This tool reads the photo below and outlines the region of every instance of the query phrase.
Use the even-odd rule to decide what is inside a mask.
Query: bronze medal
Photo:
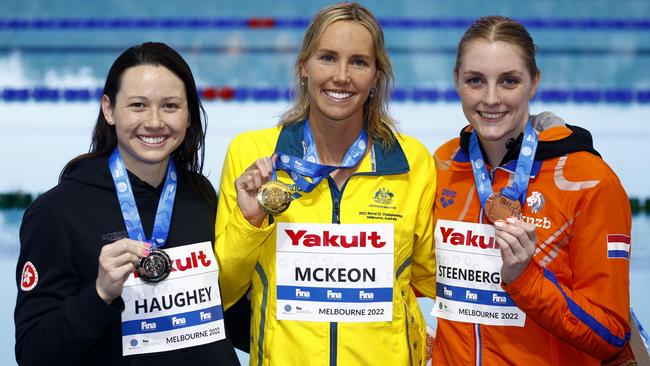
[[[499,220],[505,221],[509,217],[521,218],[521,203],[517,200],[513,200],[505,196],[501,192],[490,194],[485,202],[484,209],[485,213],[489,220],[493,223]]]
[[[285,211],[289,206],[292,199],[291,192],[288,186],[285,184],[275,180],[270,180],[263,184],[258,191],[257,196],[257,200],[266,213],[273,215],[277,215]]]
[[[156,283],[162,281],[167,278],[167,277],[171,271],[171,260],[167,253],[158,249],[151,249],[149,256],[141,258],[140,261],[136,267],[137,272],[142,280],[149,283]]]

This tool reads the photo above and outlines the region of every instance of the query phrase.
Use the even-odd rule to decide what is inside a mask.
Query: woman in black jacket
[[[16,334],[16,357],[19,365],[177,365],[182,364],[239,365],[237,358],[225,328],[232,323],[238,332],[246,328],[249,315],[245,299],[224,314],[217,280],[218,270],[212,249],[217,194],[202,173],[206,120],[190,68],[179,54],[165,44],[149,42],[129,48],[116,59],[108,74],[89,152],[74,159],[64,167],[58,185],[37,199],[25,212],[20,231],[21,249],[16,271],[19,290],[15,312]],[[248,343],[247,334],[238,333],[244,344]]]

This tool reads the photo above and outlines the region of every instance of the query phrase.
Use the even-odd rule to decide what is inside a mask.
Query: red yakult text
[[[331,235],[329,230],[323,230],[320,234],[312,233],[308,233],[307,230],[296,230],[284,229],[285,232],[291,240],[293,246],[297,246],[302,245],[308,247],[339,247],[348,248],[373,246],[371,247],[380,248],[387,244],[385,241],[381,241],[381,237],[378,232],[374,231],[368,232],[362,231],[355,235]]]
[[[467,230],[464,232],[459,232],[452,228],[448,228],[441,226],[440,228],[442,236],[442,242],[454,245],[461,245],[477,247],[484,249],[498,249],[499,247],[494,238],[483,235],[474,234],[472,230]]]

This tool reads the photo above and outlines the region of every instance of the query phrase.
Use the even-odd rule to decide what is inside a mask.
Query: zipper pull
[[[334,207],[335,223],[340,224],[340,200],[339,202],[338,200],[334,202]]]

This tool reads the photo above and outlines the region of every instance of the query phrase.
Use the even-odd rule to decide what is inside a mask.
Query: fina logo
[[[394,196],[394,194],[387,189],[385,188],[380,188],[375,194],[373,198],[375,202],[382,204],[391,204],[393,200]]]
[[[119,182],[117,186],[117,188],[119,192],[123,192],[127,191],[127,186],[125,182]]]
[[[284,307],[284,311],[287,313],[293,312],[292,311],[292,306],[290,304],[286,304]]]
[[[539,213],[545,202],[543,195],[539,192],[538,191],[534,191],[526,200],[529,207],[531,207],[531,213]]]

